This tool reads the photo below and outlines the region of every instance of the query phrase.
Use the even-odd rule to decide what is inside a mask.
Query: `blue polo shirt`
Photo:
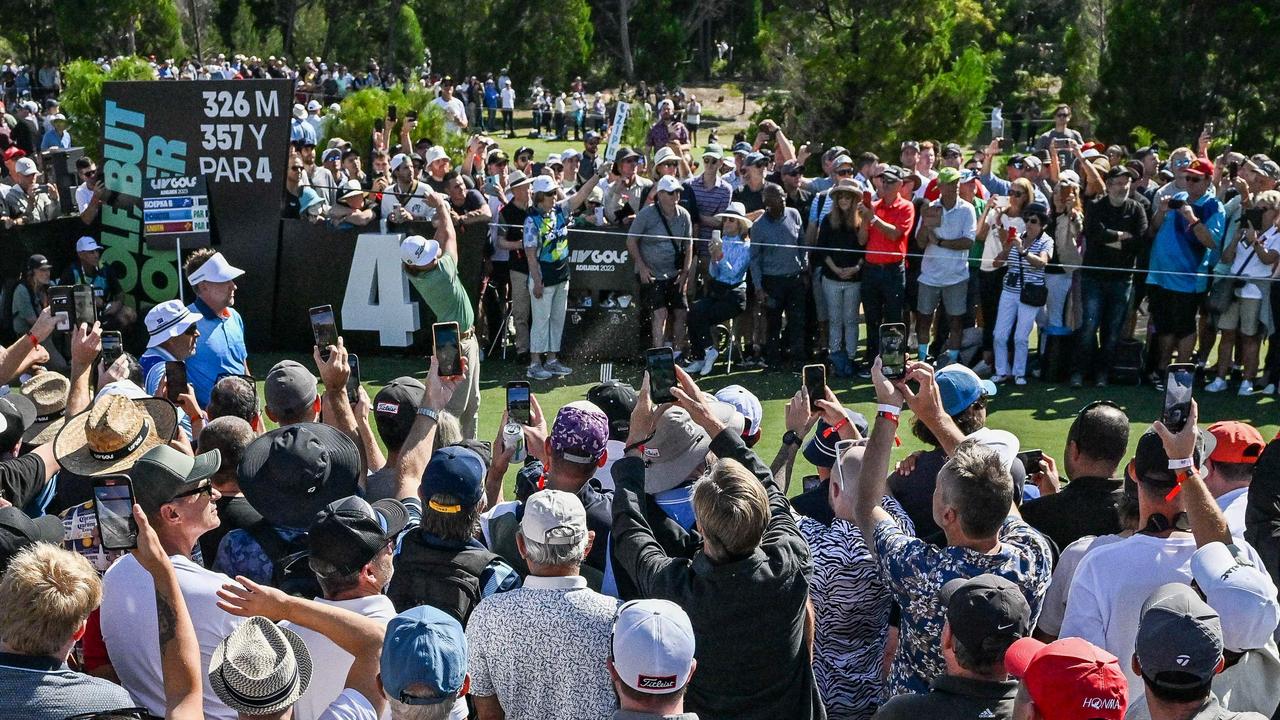
[[[229,308],[221,315],[217,314],[198,297],[187,309],[202,316],[197,325],[200,336],[197,342],[195,354],[186,360],[188,379],[195,391],[197,401],[201,407],[207,406],[212,389],[220,374],[247,374],[247,351],[242,317],[233,308]]]
[[[1184,293],[1204,292],[1207,288],[1207,274],[1217,261],[1221,248],[1205,248],[1196,237],[1179,211],[1169,210],[1155,238],[1150,257],[1147,283],[1172,291]],[[1222,204],[1210,193],[1205,193],[1192,207],[1193,212],[1217,242],[1221,241],[1225,223],[1225,215]],[[1200,276],[1167,273],[1197,273],[1204,273]],[[1175,198],[1186,199],[1186,193],[1178,193]]]

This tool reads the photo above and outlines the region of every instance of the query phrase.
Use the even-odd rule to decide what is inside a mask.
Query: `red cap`
[[[1058,640],[1047,645],[1030,637],[1017,640],[1006,651],[1005,660],[1006,670],[1013,676],[1023,681],[1041,716],[1047,720],[1122,720],[1127,706],[1128,682],[1116,657],[1080,638],[1072,637]]]
[[[27,156],[26,152],[16,146],[10,146],[3,151],[3,160],[7,161]]]
[[[1213,462],[1254,464],[1265,447],[1266,442],[1256,428],[1246,423],[1235,421],[1222,421],[1209,426],[1208,431],[1216,439],[1216,445],[1209,457]]]
[[[1211,176],[1214,171],[1214,165],[1202,158],[1197,158],[1189,165],[1182,170],[1189,174],[1205,176]]]
[[[1101,142],[1091,141],[1083,144],[1081,149],[1084,150],[1093,149],[1099,152],[1105,152],[1107,146]]]

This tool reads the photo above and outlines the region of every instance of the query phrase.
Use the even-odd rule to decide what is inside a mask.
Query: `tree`
[[[392,25],[390,42],[386,61],[395,72],[400,73],[402,69],[416,66],[421,60],[425,45],[422,36],[422,29],[414,9],[409,5],[401,5],[397,21]]]
[[[139,57],[126,57],[114,60],[108,73],[91,60],[76,60],[63,67],[64,88],[60,98],[61,108],[68,118],[73,139],[76,144],[84,147],[86,155],[99,158],[102,133],[103,98],[102,93],[103,83],[107,81],[138,80],[155,80],[155,73],[147,60]]]

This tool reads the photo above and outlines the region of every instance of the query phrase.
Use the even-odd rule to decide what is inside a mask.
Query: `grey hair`
[[[536,542],[524,536],[527,563],[543,566],[558,566],[580,565],[584,559],[587,552],[588,534],[584,533],[582,537],[578,542],[571,545],[565,544],[547,544]]]
[[[407,705],[394,698],[388,697],[390,714],[393,720],[448,720],[456,700],[427,705]]]
[[[457,417],[446,411],[441,411],[438,416],[436,423],[436,439],[435,444],[436,448],[442,448],[459,443],[464,439],[460,423]]]

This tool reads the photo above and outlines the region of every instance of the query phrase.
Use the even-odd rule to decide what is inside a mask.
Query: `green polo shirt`
[[[445,252],[441,257],[435,269],[419,275],[408,275],[410,282],[424,298],[436,317],[436,322],[457,322],[461,332],[465,332],[474,326],[474,311],[466,291],[458,277],[456,262],[452,256]]]

